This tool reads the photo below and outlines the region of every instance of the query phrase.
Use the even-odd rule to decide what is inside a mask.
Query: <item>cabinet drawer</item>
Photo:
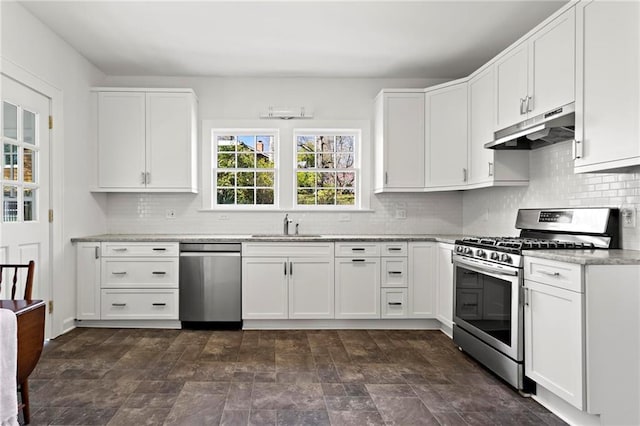
[[[524,264],[524,276],[525,280],[530,280],[581,293],[584,292],[582,277],[582,269],[581,265],[529,257],[525,257]]]
[[[408,316],[407,301],[407,289],[401,288],[381,288],[381,318],[405,318]]]
[[[374,257],[380,256],[380,245],[377,243],[361,243],[335,243],[335,255],[338,257],[355,257],[359,256]]]
[[[178,289],[169,289],[163,290],[151,289],[147,290],[119,289],[103,289],[101,300],[101,319],[105,320],[112,319],[143,319],[178,320]]]
[[[106,243],[102,243],[102,257],[138,257],[142,256],[147,257],[160,257],[179,256],[178,243],[128,243],[124,242],[120,243],[116,242],[108,242]]]
[[[101,272],[101,288],[178,288],[178,259],[149,259],[133,258],[129,259],[123,258],[103,258]]]
[[[389,257],[390,256],[407,256],[408,248],[407,242],[392,242],[388,243],[381,243],[381,255]]]
[[[266,242],[258,242],[254,243],[242,243],[242,256],[245,257],[333,257],[333,243],[316,243],[312,242],[292,243]]]
[[[407,287],[408,280],[407,277],[407,258],[397,257],[383,257],[381,260],[381,285],[384,287]]]

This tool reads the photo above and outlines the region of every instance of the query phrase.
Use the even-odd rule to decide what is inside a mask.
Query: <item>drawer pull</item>
[[[539,272],[544,275],[546,275],[552,277],[559,277],[561,274],[558,272],[550,272],[542,270],[539,271]]]
[[[125,271],[115,271],[111,273],[114,275],[125,275],[128,273]]]
[[[155,275],[166,275],[166,272],[162,271],[153,271],[152,274]]]
[[[166,303],[152,303],[152,306],[166,306]]]
[[[400,271],[388,271],[388,274],[391,275],[400,275],[403,273]]]
[[[399,247],[391,247],[387,249],[390,251],[400,251],[403,249]]]
[[[116,252],[124,252],[128,250],[128,248],[113,248],[113,251]]]
[[[168,249],[164,248],[154,248],[151,250],[156,251],[165,251]]]
[[[365,262],[365,259],[352,259],[352,262]]]
[[[112,306],[117,307],[122,307],[126,306],[126,303],[112,303]]]
[[[388,302],[388,305],[393,306],[400,306],[403,304],[400,302]]]
[[[353,248],[350,250],[355,251],[365,251],[365,248]]]

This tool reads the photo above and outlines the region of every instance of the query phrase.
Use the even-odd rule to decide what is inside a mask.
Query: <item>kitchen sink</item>
[[[283,234],[254,234],[250,237],[257,238],[317,238],[322,237],[321,235],[317,234],[297,234],[299,235],[291,234],[287,235]]]

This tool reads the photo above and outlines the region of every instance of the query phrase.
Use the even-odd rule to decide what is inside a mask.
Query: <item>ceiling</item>
[[[228,77],[346,77],[397,78],[453,78],[466,76],[565,4],[566,0],[498,1],[278,1],[22,1],[23,6],[43,22],[107,75],[213,76]]]

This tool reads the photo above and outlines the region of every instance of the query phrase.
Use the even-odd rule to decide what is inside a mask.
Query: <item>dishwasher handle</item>
[[[242,253],[236,252],[181,252],[179,257],[240,257]]]

